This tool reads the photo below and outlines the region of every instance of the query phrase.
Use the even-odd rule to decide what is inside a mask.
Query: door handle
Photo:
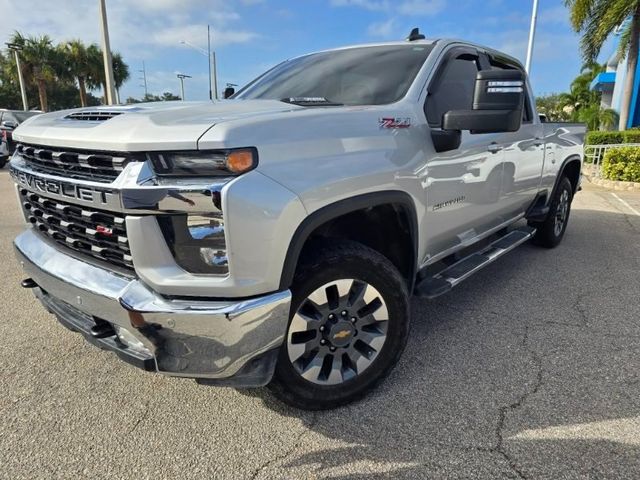
[[[487,150],[492,153],[497,153],[502,150],[503,150],[504,147],[496,143],[492,143],[488,146]]]

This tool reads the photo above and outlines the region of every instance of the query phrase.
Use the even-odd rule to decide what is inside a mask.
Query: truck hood
[[[273,100],[226,100],[214,102],[160,102],[122,106],[112,106],[94,107],[53,112],[33,117],[24,122],[14,131],[13,136],[18,142],[56,147],[75,148],[109,151],[141,151],[197,149],[198,139],[214,125],[234,120],[296,110],[304,108]]]

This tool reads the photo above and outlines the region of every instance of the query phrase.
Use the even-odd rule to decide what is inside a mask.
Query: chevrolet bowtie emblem
[[[347,337],[350,335],[350,331],[348,330],[343,330],[341,331],[336,333],[333,337],[335,339],[342,339]]]

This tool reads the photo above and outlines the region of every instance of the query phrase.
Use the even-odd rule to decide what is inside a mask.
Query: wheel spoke
[[[320,374],[322,367],[324,358],[320,355],[316,354],[306,366],[302,369],[301,374],[304,378],[308,380],[313,382],[317,382],[320,378]]]
[[[370,358],[369,353],[366,355],[361,352],[366,350],[361,347],[357,349],[355,344],[350,356],[352,361],[355,365],[356,372],[359,374],[363,371],[372,363],[373,357]],[[364,342],[361,344],[364,345]]]
[[[332,356],[332,361],[331,370],[326,380],[328,384],[338,384],[343,382],[344,380],[342,372],[343,364],[341,355]]]
[[[357,338],[374,349],[378,351],[381,349],[386,339],[386,322],[378,322],[363,326],[361,330],[359,330]]]

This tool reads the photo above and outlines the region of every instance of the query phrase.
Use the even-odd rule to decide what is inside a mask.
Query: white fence
[[[584,150],[585,161],[592,164],[594,173],[596,177],[601,177],[601,164],[606,152],[611,148],[634,147],[640,147],[640,143],[629,143],[625,144],[617,144],[595,145],[585,145]]]

